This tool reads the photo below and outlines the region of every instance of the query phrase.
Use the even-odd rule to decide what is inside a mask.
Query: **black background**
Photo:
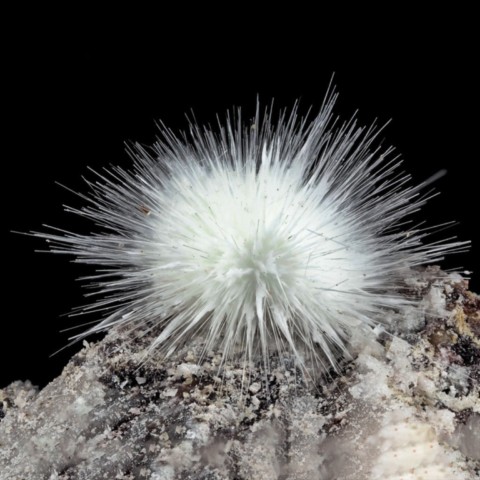
[[[59,374],[71,355],[82,346],[71,347],[50,359],[49,355],[67,343],[68,334],[59,331],[79,321],[60,316],[84,303],[82,288],[75,278],[90,271],[68,262],[68,258],[33,252],[45,246],[40,240],[9,233],[14,231],[42,230],[42,223],[85,233],[91,227],[62,211],[62,203],[80,206],[82,201],[54,183],[58,182],[78,191],[86,190],[80,177],[88,174],[87,165],[97,170],[110,164],[130,165],[123,147],[128,139],[151,145],[156,135],[155,121],[160,119],[175,131],[186,128],[185,114],[192,110],[200,123],[212,122],[233,106],[243,106],[246,116],[253,114],[257,95],[264,104],[274,98],[277,107],[289,107],[300,98],[302,113],[311,105],[318,110],[333,72],[340,97],[336,112],[346,119],[358,109],[361,124],[393,120],[384,133],[386,144],[393,144],[404,159],[404,165],[417,184],[444,167],[449,173],[434,185],[441,195],[430,202],[421,215],[431,225],[454,219],[460,223],[444,234],[472,240],[471,252],[446,259],[444,268],[464,267],[475,271],[471,284],[473,290],[479,291],[478,176],[473,168],[478,167],[478,74],[473,71],[478,54],[468,27],[454,33],[444,26],[426,30],[406,25],[393,33],[387,30],[367,37],[361,29],[350,37],[339,33],[322,36],[318,26],[292,33],[286,27],[262,35],[263,25],[245,26],[239,31],[227,23],[222,31],[202,27],[192,30],[174,22],[172,31],[164,32],[171,20],[163,17],[157,33],[154,29],[148,39],[141,39],[127,26],[115,34],[92,38],[90,30],[61,31],[49,28],[21,32],[8,44],[4,57],[4,157],[2,162],[4,230],[4,307],[2,312],[0,346],[1,386],[20,378],[42,386]]]

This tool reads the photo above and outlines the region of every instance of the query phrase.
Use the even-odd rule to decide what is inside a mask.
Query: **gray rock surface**
[[[422,296],[421,309],[413,308],[408,318],[397,318],[389,312],[392,335],[378,326],[369,336],[360,331],[351,346],[355,359],[342,365],[341,374],[333,374],[318,382],[306,381],[288,359],[280,362],[273,357],[270,374],[263,376],[260,369],[230,364],[220,365],[220,357],[212,351],[197,365],[201,344],[187,346],[167,360],[150,356],[142,365],[141,361],[154,333],[147,330],[134,340],[126,330],[114,329],[99,343],[88,345],[71,359],[61,375],[40,392],[27,382],[16,382],[0,391],[0,480],[60,480],[135,479],[168,480],[180,479],[383,480],[472,480],[480,477],[480,298],[468,292],[466,282],[456,275],[448,276],[436,269],[431,269],[411,279],[407,288]]]

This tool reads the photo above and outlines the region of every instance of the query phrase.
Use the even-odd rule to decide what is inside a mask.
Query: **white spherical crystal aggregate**
[[[274,352],[291,354],[301,365],[312,359],[322,371],[335,365],[340,355],[348,355],[347,343],[353,329],[367,328],[385,320],[385,309],[400,310],[415,303],[402,293],[403,281],[413,267],[440,261],[444,254],[464,249],[465,243],[449,239],[429,243],[430,230],[411,223],[410,216],[426,202],[428,195],[421,196],[421,186],[410,186],[408,176],[399,170],[400,160],[390,150],[375,146],[380,129],[359,127],[355,119],[342,123],[331,114],[337,95],[329,92],[318,115],[311,122],[299,117],[297,107],[274,122],[272,111],[258,108],[255,119],[245,124],[237,113],[213,129],[190,123],[189,133],[178,137],[162,126],[161,137],[150,149],[136,144],[129,149],[135,163],[132,170],[113,168],[97,175],[96,181],[88,181],[89,193],[79,195],[87,204],[79,209],[67,207],[69,211],[92,220],[98,231],[89,235],[52,230],[34,234],[49,241],[50,251],[75,255],[77,262],[94,265],[98,270],[89,278],[100,297],[84,311],[102,311],[103,320],[75,338],[123,324],[133,328],[146,322],[159,332],[151,347],[168,355],[196,335],[205,338],[205,350],[221,349],[224,360],[238,354],[246,361],[260,361],[267,367],[269,356]]]

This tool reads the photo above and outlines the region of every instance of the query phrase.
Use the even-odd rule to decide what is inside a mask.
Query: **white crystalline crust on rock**
[[[16,382],[0,391],[0,480],[118,480],[218,480],[222,479],[303,480],[471,480],[480,479],[480,299],[467,291],[462,280],[431,269],[417,275],[413,289],[423,296],[424,313],[415,312],[416,319],[394,318],[394,337],[377,328],[369,339],[362,335],[351,340],[356,359],[344,365],[341,377],[327,378],[319,386],[303,380],[294,364],[271,357],[271,372],[266,379],[254,365],[246,371],[232,362],[221,365],[219,355],[212,351],[200,366],[195,363],[202,345],[189,345],[167,361],[152,357],[138,369],[138,363],[151,338],[125,342],[126,332],[113,329],[102,342],[86,346],[66,367],[61,376],[39,392],[29,383]]]
[[[454,478],[469,480],[468,473],[458,468],[462,462],[461,456],[450,448],[441,444],[432,426],[420,421],[414,421],[414,416],[405,421],[396,422],[394,417],[387,416],[384,421],[385,425],[378,434],[377,438],[380,444],[380,453],[372,470],[372,480],[402,480],[406,478],[422,480],[448,480]]]

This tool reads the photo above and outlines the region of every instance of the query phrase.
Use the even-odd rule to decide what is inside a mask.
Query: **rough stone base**
[[[86,347],[71,359],[61,376],[39,392],[30,383],[16,382],[0,391],[0,480],[95,480],[104,479],[197,480],[242,479],[323,480],[471,480],[480,478],[480,298],[469,292],[462,278],[430,269],[411,281],[410,288],[423,296],[421,311],[413,308],[409,318],[390,318],[394,336],[378,328],[368,336],[362,333],[351,341],[355,360],[343,365],[341,375],[333,375],[316,382],[305,382],[299,370],[286,361],[281,364],[273,357],[271,372],[265,378],[259,369],[227,364],[219,369],[220,357],[212,352],[200,367],[196,363],[200,345],[189,345],[167,361],[151,357],[141,367],[137,367],[151,336],[130,340],[127,332],[113,328],[103,341]]]

